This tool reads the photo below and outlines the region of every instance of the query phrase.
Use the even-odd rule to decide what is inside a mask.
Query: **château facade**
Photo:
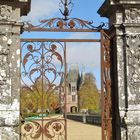
[[[60,97],[60,103],[62,108],[64,108],[65,106],[65,99],[66,97],[66,111],[67,113],[72,112],[78,112],[78,97],[77,92],[80,86],[81,80],[81,75],[80,77],[78,66],[74,64],[72,64],[71,68],[70,68],[68,73],[67,76],[66,85],[67,83],[66,90],[66,96],[65,96],[64,81],[65,80],[61,79],[61,88],[59,92],[61,93],[59,93]]]
[[[82,111],[80,109],[80,99],[78,93],[78,92],[81,88],[84,83],[85,77],[88,78],[86,77],[90,76],[90,74],[86,74],[83,72],[80,74],[79,70],[78,65],[74,64],[72,64],[67,75],[66,82],[67,86],[66,84],[66,89],[65,89],[64,90],[65,85],[64,87],[64,81],[65,80],[61,79],[61,84],[60,88],[61,87],[59,91],[59,99],[61,107],[62,108],[64,109],[66,107],[66,112],[69,113],[73,113]],[[93,82],[95,85],[95,77],[93,76],[94,77],[93,80],[94,80]],[[66,96],[65,94],[65,90],[66,90]],[[65,103],[65,99],[66,97],[66,101]],[[65,105],[66,103],[66,106]]]

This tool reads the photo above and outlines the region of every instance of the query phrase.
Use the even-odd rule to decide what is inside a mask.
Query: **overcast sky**
[[[82,65],[85,67],[85,71],[94,73],[97,82],[97,86],[100,90],[100,44],[98,43],[68,43],[67,48],[67,60],[69,64],[76,63],[80,65],[81,67]],[[59,4],[60,0],[32,0],[31,11],[26,17],[22,17],[23,22],[24,21],[30,21],[34,24],[38,24],[38,21],[42,19],[46,19],[56,17],[62,17],[62,16],[59,11]],[[92,21],[96,24],[94,25],[98,25],[102,22],[107,22],[106,18],[101,18],[97,13],[97,11],[101,5],[104,1],[105,0],[73,0],[74,4],[73,10],[70,16],[71,17],[77,17],[86,20]],[[92,35],[88,33],[70,33],[58,35],[58,33],[54,35],[47,33],[46,34],[40,35],[38,36],[43,38],[47,36],[49,39],[49,37],[60,38],[62,37],[67,38],[84,38],[82,39],[90,38],[94,38],[94,37],[98,38],[99,37],[96,33]],[[26,33],[22,35],[22,37],[26,37],[28,36]],[[39,34],[35,35],[37,37],[38,35]]]

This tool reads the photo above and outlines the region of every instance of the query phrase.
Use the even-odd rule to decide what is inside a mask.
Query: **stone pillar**
[[[113,118],[112,125],[113,123],[113,140],[140,140],[140,0],[106,0],[99,10],[98,13],[103,17],[107,17],[109,20],[109,34],[111,38],[111,60],[112,86]]]
[[[20,96],[20,38],[21,28],[23,24],[23,23],[20,22],[20,16],[24,15],[28,13],[30,9],[30,2],[27,0],[1,0],[0,3],[0,140],[16,140],[20,139],[19,134],[20,131],[19,126],[19,122],[20,106],[19,102]]]

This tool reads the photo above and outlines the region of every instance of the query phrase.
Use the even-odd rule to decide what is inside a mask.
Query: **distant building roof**
[[[68,76],[68,81],[71,82],[77,82],[79,76],[79,72],[78,65],[76,64],[72,64],[69,71]]]

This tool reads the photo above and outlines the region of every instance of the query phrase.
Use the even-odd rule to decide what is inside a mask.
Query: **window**
[[[76,90],[76,88],[74,87],[72,87],[72,92],[75,92]]]
[[[76,96],[74,95],[72,95],[72,100],[73,102],[76,101]]]

